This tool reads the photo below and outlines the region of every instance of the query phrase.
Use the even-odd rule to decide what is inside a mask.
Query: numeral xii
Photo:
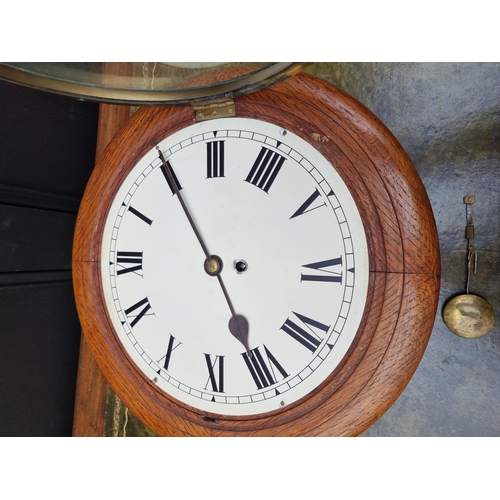
[[[117,251],[117,257],[116,262],[121,267],[117,271],[117,275],[120,275],[132,272],[141,274],[140,273],[141,270],[142,272],[143,252],[135,252]]]

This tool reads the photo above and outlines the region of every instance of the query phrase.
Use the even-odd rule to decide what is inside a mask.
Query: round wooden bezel
[[[140,109],[110,143],[98,162],[86,190],[77,219],[73,255],[73,280],[77,307],[83,331],[98,363],[113,390],[138,418],[160,436],[316,436],[359,435],[379,418],[392,404],[410,380],[425,350],[433,325],[438,301],[440,265],[438,238],[432,210],[422,182],[402,147],[382,122],[356,100],[322,80],[302,74],[260,92],[239,98],[235,102],[236,116],[260,119],[277,124],[297,134],[322,153],[339,173],[350,190],[360,212],[367,238],[369,255],[369,290],[363,318],[353,343],[339,366],[313,393],[284,409],[261,415],[246,417],[228,417],[199,411],[177,401],[162,391],[138,370],[117,338],[106,310],[101,283],[100,260],[103,228],[111,201],[124,178],[139,158],[166,136],[195,122],[192,106]]]

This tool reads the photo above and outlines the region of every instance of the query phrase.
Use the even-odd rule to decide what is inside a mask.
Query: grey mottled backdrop
[[[365,432],[364,436],[500,436],[500,109],[500,63],[317,63],[308,68],[308,72],[326,80],[347,92],[364,104],[386,124],[407,151],[419,173],[427,190],[436,219],[441,249],[442,277],[439,309],[430,342],[421,363],[409,385],[395,403],[381,419]],[[464,237],[466,220],[463,197],[470,194],[477,196],[472,211],[475,234],[473,244],[478,253],[477,274],[471,276],[470,291],[486,298],[494,308],[497,320],[492,331],[480,339],[463,339],[450,332],[442,320],[442,307],[450,296],[465,291],[467,242]]]

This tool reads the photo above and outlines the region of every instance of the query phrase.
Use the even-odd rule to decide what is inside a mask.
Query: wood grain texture
[[[80,348],[73,427],[73,437],[98,437],[104,435],[106,397],[108,384],[97,363],[84,335],[82,335]],[[130,106],[125,106],[101,104],[99,111],[99,120],[96,150],[96,161],[100,157],[103,151],[117,131],[126,123],[130,116]]]
[[[398,397],[412,376],[423,354],[431,332],[438,301],[440,264],[437,233],[431,208],[423,184],[405,152],[387,128],[367,109],[349,96],[325,82],[306,75],[299,75],[264,91],[237,99],[236,116],[262,119],[280,125],[302,137],[328,158],[350,190],[361,214],[369,246],[369,285],[368,298],[361,325],[347,354],[331,375],[313,394],[282,410],[254,417],[223,417],[195,410],[174,400],[141,375],[129,358],[115,335],[104,305],[99,266],[102,233],[108,206],[122,180],[139,157],[165,136],[193,123],[193,112],[189,107],[141,109],[120,132],[103,154],[90,183],[79,214],[74,248],[75,290],[82,326],[98,362],[116,393],[142,421],[160,435],[235,436],[275,436],[358,435],[378,419]]]

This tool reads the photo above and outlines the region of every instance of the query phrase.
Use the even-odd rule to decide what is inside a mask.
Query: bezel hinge
[[[198,122],[206,121],[212,119],[235,116],[235,104],[233,99],[224,99],[220,100],[195,104],[193,106],[195,117],[195,121]]]

